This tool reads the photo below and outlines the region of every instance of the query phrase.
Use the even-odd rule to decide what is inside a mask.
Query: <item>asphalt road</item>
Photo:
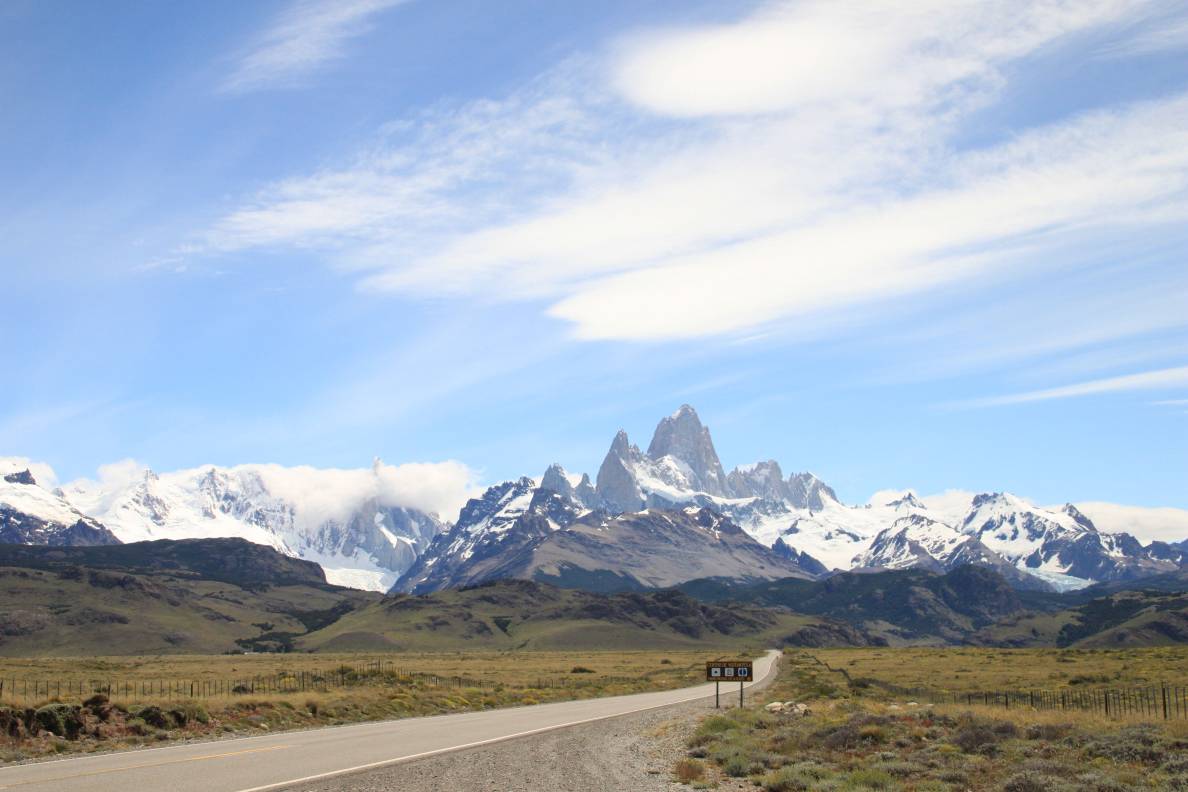
[[[0,769],[0,790],[43,792],[78,789],[90,792],[128,792],[132,790],[169,790],[173,792],[262,792],[488,744],[713,696],[712,683],[678,690],[421,718],[412,718],[66,759]],[[746,686],[761,683],[773,672],[778,653],[773,651],[755,662],[755,680]],[[730,703],[739,690],[735,684],[723,686],[724,702]]]

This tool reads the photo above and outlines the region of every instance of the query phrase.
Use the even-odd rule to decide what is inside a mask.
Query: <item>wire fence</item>
[[[852,678],[847,669],[835,668],[814,655],[813,660],[830,671],[844,676],[852,688],[876,687],[898,696],[934,704],[976,705],[1019,709],[1028,708],[1039,711],[1080,711],[1100,714],[1112,718],[1140,718],[1169,720],[1188,719],[1188,687],[1164,683],[1157,685],[1083,689],[1043,689],[976,691],[947,691],[918,687],[906,687],[870,678]]]
[[[104,678],[0,678],[0,701],[25,704],[53,699],[84,699],[97,694],[128,700],[175,700],[236,696],[288,694],[370,686],[415,686],[462,689],[569,689],[611,684],[639,682],[638,678],[601,676],[596,679],[573,679],[566,677],[540,677],[515,683],[457,675],[440,675],[407,669],[386,661],[374,661],[352,665],[346,664],[320,670],[291,670],[261,675],[195,679],[161,678],[110,679]]]

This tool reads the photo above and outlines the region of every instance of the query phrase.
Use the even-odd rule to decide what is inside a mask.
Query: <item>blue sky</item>
[[[378,455],[390,462],[462,460],[482,482],[540,472],[551,460],[594,473],[617,427],[645,445],[657,419],[685,401],[698,407],[727,466],[775,456],[787,470],[814,470],[853,503],[882,488],[1010,490],[1046,503],[1085,499],[1188,508],[1188,14],[1172,2],[927,2],[903,4],[440,2],[76,3],[12,0],[0,6],[0,258],[6,379],[0,394],[0,452],[48,461],[65,480],[128,457],[158,469],[251,462],[359,467]]]

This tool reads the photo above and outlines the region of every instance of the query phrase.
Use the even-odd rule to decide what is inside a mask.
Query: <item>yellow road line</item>
[[[108,769],[98,770],[48,778],[43,778],[17,782],[0,786],[0,790],[24,786],[70,780],[93,776],[123,772],[131,770],[208,760],[269,751],[291,748],[290,744],[251,749],[155,762],[147,762]]]

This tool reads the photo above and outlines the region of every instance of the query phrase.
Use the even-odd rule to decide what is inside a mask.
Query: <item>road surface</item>
[[[712,683],[677,690],[420,718],[402,719],[58,760],[0,769],[0,789],[16,792],[55,792],[76,789],[92,792],[128,792],[132,790],[169,790],[173,792],[263,792],[366,770],[699,699],[713,699]],[[747,687],[765,681],[773,673],[778,652],[772,651],[755,662],[755,679]],[[731,704],[739,689],[731,683],[722,688],[724,703]]]

